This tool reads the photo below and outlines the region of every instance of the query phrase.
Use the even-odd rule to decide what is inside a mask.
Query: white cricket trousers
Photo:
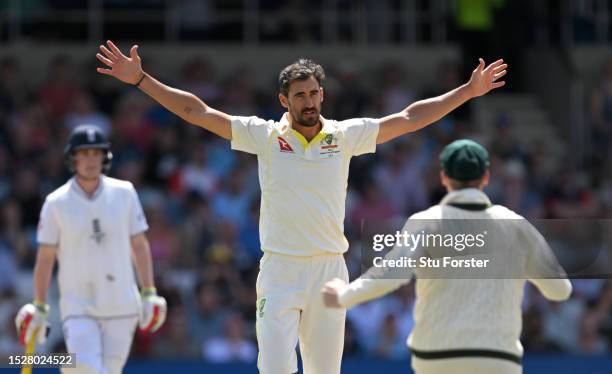
[[[120,374],[129,354],[137,322],[137,317],[122,317],[101,319],[84,316],[67,318],[63,323],[63,330],[67,351],[76,355],[76,368],[68,368],[62,369],[62,374]]]
[[[304,374],[339,374],[343,350],[346,309],[330,309],[324,306],[321,290],[326,282],[336,277],[348,281],[348,272],[342,254],[329,254],[306,257],[265,252],[260,262],[260,271],[256,283],[257,298],[256,327],[259,350],[258,365],[260,374],[287,374],[297,372],[297,362],[296,347],[299,339],[299,344]]]
[[[522,366],[512,361],[495,358],[481,357],[467,357],[455,358],[433,359],[421,359],[412,355],[411,366],[416,374],[493,374],[522,374]]]

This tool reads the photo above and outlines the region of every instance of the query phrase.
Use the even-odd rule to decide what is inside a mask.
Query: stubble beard
[[[306,127],[314,127],[318,125],[319,121],[319,117],[320,113],[317,109],[313,109],[315,110],[315,117],[311,120],[306,119],[305,117],[301,115],[301,112],[298,116],[292,114],[293,119],[300,125]]]

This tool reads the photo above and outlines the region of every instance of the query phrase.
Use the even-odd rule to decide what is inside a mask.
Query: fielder
[[[344,340],[345,309],[331,310],[325,308],[319,295],[323,282],[331,277],[348,278],[343,254],[349,246],[343,232],[347,179],[350,159],[354,156],[374,152],[377,145],[435,122],[467,101],[504,85],[499,79],[505,75],[507,66],[501,59],[486,67],[482,59],[467,83],[441,96],[414,103],[402,111],[379,119],[365,118],[337,121],[324,118],[320,115],[324,94],[323,86],[324,72],[321,66],[306,58],[284,68],[279,77],[279,101],[287,111],[279,121],[268,121],[255,117],[232,116],[211,108],[193,94],[166,86],[143,71],[135,44],[127,57],[109,40],[106,45],[101,45],[97,58],[108,68],[97,68],[98,73],[109,75],[137,87],[187,122],[201,127],[231,141],[231,148],[257,155],[261,195],[260,237],[263,252],[257,284],[256,328],[259,349],[258,368],[262,374],[289,374],[297,371],[297,357],[295,349],[299,341],[305,374],[339,374]]]
[[[69,181],[47,196],[40,215],[37,236],[39,245],[34,272],[34,301],[23,306],[15,319],[20,341],[23,345],[35,338],[41,344],[45,342],[45,332],[32,337],[34,331],[46,331],[49,307],[46,302],[48,288],[56,258],[59,265],[58,279],[60,294],[60,312],[67,351],[76,354],[76,369],[63,369],[63,373],[96,374],[120,374],[128,356],[136,326],[147,332],[154,332],[163,324],[166,314],[166,300],[156,295],[149,244],[145,234],[148,226],[136,192],[131,183],[102,175],[110,169],[112,157],[110,145],[101,131],[95,126],[84,125],[74,128],[65,151],[67,165],[75,175]],[[135,265],[142,293],[141,298],[136,284],[133,265]]]
[[[436,374],[440,373],[473,374],[486,373],[517,374],[522,372],[521,360],[523,351],[519,338],[522,326],[521,308],[525,279],[468,279],[418,278],[423,270],[415,269],[413,273],[416,277],[416,303],[414,311],[414,328],[408,340],[408,345],[412,353],[412,367],[417,374]],[[489,183],[489,153],[480,145],[470,140],[458,140],[445,147],[440,156],[442,167],[440,178],[448,193],[439,204],[410,217],[405,227],[418,220],[470,219],[478,224],[479,220],[498,220],[498,230],[510,245],[502,250],[508,252],[503,268],[525,268],[520,274],[551,274],[550,269],[561,278],[557,279],[528,279],[550,300],[559,301],[566,300],[570,295],[572,287],[542,236],[519,215],[505,207],[492,204],[482,189]],[[388,276],[390,268],[373,270],[347,285],[344,279],[335,279],[327,283],[323,290],[324,303],[331,308],[348,308],[391,292],[409,281],[410,277],[392,279]],[[402,249],[391,257],[400,256],[406,251]],[[426,250],[436,252],[436,248]]]

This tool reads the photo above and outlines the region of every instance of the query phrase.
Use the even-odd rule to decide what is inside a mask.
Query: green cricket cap
[[[490,163],[488,151],[481,145],[474,141],[469,139],[460,139],[448,144],[442,151],[440,155],[441,166],[447,176],[453,179],[462,181],[466,181],[478,179],[483,176],[489,167]]]

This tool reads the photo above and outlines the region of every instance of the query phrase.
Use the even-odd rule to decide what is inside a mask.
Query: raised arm
[[[99,73],[112,76],[125,83],[135,85],[161,105],[187,122],[199,126],[231,141],[231,117],[227,114],[214,109],[210,107],[197,97],[191,93],[167,86],[143,71],[137,45],[132,46],[129,57],[123,54],[115,44],[110,39],[107,43],[108,47],[100,44],[100,52],[95,56],[109,68],[96,68]]]
[[[497,80],[506,74],[507,65],[500,59],[486,67],[484,60],[480,59],[479,64],[472,73],[470,80],[466,83],[442,95],[436,97],[418,101],[410,105],[402,111],[382,118],[377,139],[377,144],[383,143],[407,133],[416,131],[437,121],[470,99],[483,95],[492,90],[503,86],[506,82]]]

